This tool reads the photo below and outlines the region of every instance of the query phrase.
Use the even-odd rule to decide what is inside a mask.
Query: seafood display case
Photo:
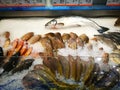
[[[120,14],[120,1],[118,0],[86,0],[0,0],[0,16],[3,17],[14,17],[31,16],[49,16],[47,17],[54,16],[62,16],[66,15],[68,16],[73,15],[90,16],[88,17],[97,16],[119,16]],[[33,12],[34,10],[34,14]],[[55,12],[57,13],[54,13]]]
[[[0,0],[0,90],[107,90],[120,90],[120,0],[58,0]]]

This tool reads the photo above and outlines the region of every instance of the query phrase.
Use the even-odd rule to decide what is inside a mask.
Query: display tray
[[[13,41],[17,39],[20,42],[22,36],[29,32],[33,32],[35,36],[36,35],[41,35],[42,38],[43,36],[44,38],[45,34],[52,33],[57,33],[59,32],[62,36],[65,32],[66,33],[70,34],[71,32],[76,34],[79,36],[84,34],[89,37],[90,42],[94,37],[94,35],[102,35],[94,28],[90,26],[79,26],[79,23],[80,17],[71,16],[72,19],[65,19],[64,22],[61,22],[65,25],[69,23],[73,24],[73,26],[59,29],[51,29],[45,28],[45,24],[54,18],[35,17],[37,18],[13,18],[1,19],[0,24],[0,38],[1,40],[2,41],[2,33],[4,33],[6,31],[10,32],[10,39],[11,43],[13,43]],[[39,58],[34,57],[34,61],[35,60],[32,64],[32,66],[28,69],[21,72],[16,73],[12,75],[10,74],[4,74],[1,76],[0,74],[0,90],[22,90],[26,89],[25,85],[23,85],[22,80],[25,75],[32,70],[33,70],[33,67],[37,64],[43,64],[43,57],[39,57]],[[68,47],[62,49],[58,49],[58,53],[57,54],[67,57],[70,55],[74,57],[80,56],[83,60],[87,58],[87,60],[90,56],[94,57],[94,59],[98,60],[94,62],[99,63],[99,58],[101,58],[100,60],[104,57],[99,56],[99,54],[97,51],[102,47],[98,47],[96,50],[94,46],[93,45],[94,50],[90,51],[85,51],[88,44],[85,44],[82,50],[81,47],[78,47],[78,49],[73,50]],[[103,26],[108,28],[110,29],[106,32],[104,33],[111,32],[120,32],[120,26],[114,26],[114,24],[117,19],[116,17],[102,17],[98,18],[89,18],[94,21],[101,26]],[[30,53],[39,52],[44,52],[44,48],[40,42],[39,40],[37,43],[33,44],[29,44],[29,41],[28,44],[28,48],[33,47],[33,51]],[[107,43],[104,47],[104,43],[101,43],[100,46],[103,46],[103,53],[111,53],[114,51],[110,48],[112,47],[107,46]],[[120,82],[113,87],[108,88],[107,89],[115,90],[119,90],[120,88]],[[38,88],[26,88],[29,90],[38,90],[42,87],[41,86]],[[32,56],[28,55],[28,56],[24,58],[24,55],[22,60],[25,59],[33,58]],[[116,64],[115,62],[113,65],[111,61],[110,60],[110,67],[114,67]],[[105,88],[99,88],[95,89],[94,87],[94,90],[103,90],[107,88]],[[12,45],[6,49],[4,48],[5,51],[11,49],[11,48]],[[57,90],[57,89],[53,88],[45,89],[46,88],[40,90],[46,90],[53,89]],[[80,90],[84,87],[79,87],[81,88],[77,88],[76,90]],[[78,26],[74,26],[74,22],[76,24],[78,24]],[[0,46],[3,47],[3,45],[1,43],[0,41]],[[4,69],[0,68],[0,72],[2,72],[2,70]],[[97,56],[94,56],[93,52],[97,52],[94,54]],[[87,73],[92,72],[88,70]],[[32,81],[35,83],[36,85],[36,81]],[[120,64],[118,62],[117,65]],[[102,68],[103,70],[106,68]],[[91,90],[93,89],[88,88]],[[25,40],[24,44],[26,42]],[[80,51],[84,50],[83,51],[83,52]],[[52,58],[54,58],[53,55]],[[69,81],[70,80],[66,81],[69,82]],[[54,86],[55,85],[51,86],[54,87]],[[81,82],[80,85],[82,84]],[[88,89],[87,87],[86,90]],[[57,86],[59,87],[59,85]],[[89,63],[88,64],[89,66]],[[60,80],[60,77],[59,78]],[[61,89],[58,89],[59,90]]]

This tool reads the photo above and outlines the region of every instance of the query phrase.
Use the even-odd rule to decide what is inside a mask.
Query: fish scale
[[[47,62],[45,65],[45,63],[36,66],[33,71],[29,71],[36,74],[43,79],[38,79],[45,82],[43,83],[48,86],[49,86],[49,89],[62,90],[87,90],[88,87],[91,90],[95,90],[105,88],[110,88],[112,86],[116,85],[118,80],[119,80],[119,72],[118,74],[117,70],[119,67],[112,69],[109,71],[103,71],[100,69],[100,65],[96,63],[94,63],[94,58],[90,57],[89,56],[89,61],[84,61],[77,56],[75,57],[69,55],[69,56],[66,57],[62,56],[57,57],[54,59],[52,56],[51,58],[51,62],[53,59],[53,63],[49,63],[52,65],[46,66],[46,64],[49,64],[47,60]],[[52,69],[50,68],[53,67],[55,63],[54,61],[55,59],[56,61],[57,67]],[[57,70],[57,73],[61,74],[58,76],[53,72],[53,70]],[[23,77],[23,81],[26,81],[26,83],[30,83],[24,78]],[[32,79],[37,79],[37,77],[33,76],[30,77],[35,77]],[[61,76],[65,77],[64,79],[60,79],[62,78],[59,76]],[[70,75],[69,76],[67,79],[66,76],[66,75]],[[41,86],[40,88],[42,89],[43,88],[44,90],[44,87]],[[27,77],[28,73],[25,77]],[[31,81],[32,83],[34,82],[32,81]],[[68,69],[69,67],[69,71]],[[55,84],[55,88],[54,86]],[[70,83],[71,82],[73,83]]]
[[[109,30],[109,28],[101,26],[94,21],[88,18],[80,17],[81,16],[78,16],[74,17],[61,17],[53,19],[49,21],[45,24],[45,27],[49,29],[59,29],[63,28],[61,29],[66,28],[76,27],[85,26],[89,26],[95,28],[99,33],[103,33]]]

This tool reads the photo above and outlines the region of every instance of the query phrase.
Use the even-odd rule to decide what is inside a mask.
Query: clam
[[[115,63],[115,65],[119,65],[120,63],[120,51],[118,50],[117,50],[113,51],[113,52],[109,54],[109,60],[113,66]]]
[[[7,39],[11,38],[10,37],[10,32],[6,31],[7,32],[4,32],[2,36],[6,38]]]
[[[77,64],[76,59],[75,61],[73,57],[69,55],[68,59],[69,58],[70,71],[70,78],[74,80],[76,79],[77,68],[76,67]]]
[[[83,68],[81,60],[79,56],[77,56],[76,59],[76,77],[75,81],[79,82],[82,75],[82,72]]]
[[[55,33],[57,34],[51,33],[47,33],[45,36],[49,38],[52,42],[53,48],[55,50],[59,48],[64,48],[65,47],[62,39],[60,38],[62,38],[60,33]]]
[[[48,37],[44,37],[40,39],[40,41],[45,50],[46,55],[49,56],[53,56],[53,46],[51,41]]]
[[[62,39],[65,43],[66,42],[69,40],[70,36],[69,34],[65,33],[62,35]]]
[[[77,39],[77,37],[78,37],[76,33],[70,32],[70,37],[73,39]]]
[[[69,73],[70,69],[69,66],[69,62],[64,56],[60,56],[59,54],[58,59],[59,60],[62,67],[62,71],[63,75],[65,78],[66,79],[70,78],[69,77]]]
[[[7,39],[6,40],[3,47],[6,48],[10,45],[10,39],[9,38]]]
[[[40,89],[44,90],[45,89],[46,90],[46,88],[50,89],[54,89],[53,88],[58,90],[62,90],[60,89],[65,90],[73,90],[77,87],[80,87],[77,85],[70,85],[66,83],[62,82],[58,80],[54,77],[53,78],[54,74],[53,76],[51,70],[49,70],[49,68],[44,66],[44,65],[38,65],[37,68],[39,66],[39,69],[36,70],[36,67],[35,70],[30,71],[23,79],[22,81],[24,86],[29,89],[33,89],[38,87]],[[47,87],[42,87],[42,85],[46,86]],[[33,86],[34,85],[34,87],[30,87]],[[38,84],[37,82],[38,80]]]
[[[39,35],[35,35],[31,37],[27,42],[30,42],[28,43],[33,44],[40,40],[41,36]]]
[[[33,32],[29,32],[27,33],[20,38],[24,41],[25,41],[29,40],[34,34]]]
[[[68,43],[68,47],[72,49],[77,49],[77,43],[75,39],[71,38],[66,42]]]
[[[84,43],[88,43],[89,41],[89,37],[85,34],[83,34],[79,36],[80,39],[81,37],[81,39]]]

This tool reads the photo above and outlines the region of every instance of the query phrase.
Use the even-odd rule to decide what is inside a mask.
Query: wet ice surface
[[[21,81],[24,76],[31,70],[33,69],[34,65],[38,64],[42,64],[42,59],[41,58],[37,58],[33,63],[31,67],[27,70],[23,70],[22,72],[18,72],[12,75],[10,73],[2,76],[1,78],[0,76],[0,90],[25,90],[23,85]],[[1,68],[0,70],[2,70]]]
[[[69,27],[71,28],[59,29],[58,30],[56,29],[52,30],[48,29],[45,28],[45,24],[52,19],[54,18],[20,18],[18,19],[4,19],[0,21],[0,33],[6,31],[10,31],[11,35],[12,40],[13,39],[15,38],[19,38],[27,32],[32,32],[32,31],[36,34],[42,34],[42,35],[49,32],[57,32],[66,33],[73,32],[79,35],[84,33],[88,35],[89,37],[93,37],[94,34],[98,34],[97,30],[96,30],[93,28],[89,26],[77,27],[71,27],[73,28]],[[99,25],[110,28],[110,30],[108,31],[120,30],[119,27],[114,27],[114,23],[117,18],[96,18],[92,19],[92,20],[96,21]],[[66,20],[65,23],[67,22]]]
[[[94,34],[100,34],[95,30],[96,29],[88,26],[89,27],[81,27],[65,28],[64,30],[62,29],[56,30],[52,30],[46,29],[44,25],[53,18],[20,18],[18,19],[4,19],[0,21],[0,33],[1,33],[5,31],[9,31],[11,34],[10,38],[12,39],[10,40],[13,40],[17,38],[21,38],[20,37],[28,32],[34,32],[35,34],[39,34],[43,35],[50,32],[60,32],[61,34],[66,33],[68,33],[73,32],[78,34],[79,35],[84,33],[85,34],[89,36],[89,37],[93,37]],[[25,76],[23,75],[27,74],[28,70],[25,70],[19,73],[17,73],[11,76],[8,76],[6,75],[1,78],[0,79],[0,90],[24,90],[24,88],[21,82],[21,79]],[[117,31],[115,30],[119,31],[120,29],[120,27],[115,27],[113,26],[115,21],[116,21],[117,18],[92,18],[92,20],[96,21],[99,25],[110,28],[109,32],[110,31]],[[76,52],[78,55],[78,52],[73,50],[72,53],[73,51],[72,55],[76,55]],[[65,49],[65,52],[67,52],[71,51],[71,49],[67,49],[66,51]],[[41,61],[35,62],[34,63],[34,64],[38,64],[38,62],[41,63]],[[82,53],[81,55],[84,55],[86,52],[84,52],[84,54]],[[116,90],[118,89],[119,90],[118,86]],[[80,50],[82,49],[78,49],[78,51]],[[100,60],[99,58],[96,60]],[[44,50],[42,49],[41,49],[39,50]],[[62,51],[64,52],[64,50]],[[35,49],[36,51],[36,48]]]

